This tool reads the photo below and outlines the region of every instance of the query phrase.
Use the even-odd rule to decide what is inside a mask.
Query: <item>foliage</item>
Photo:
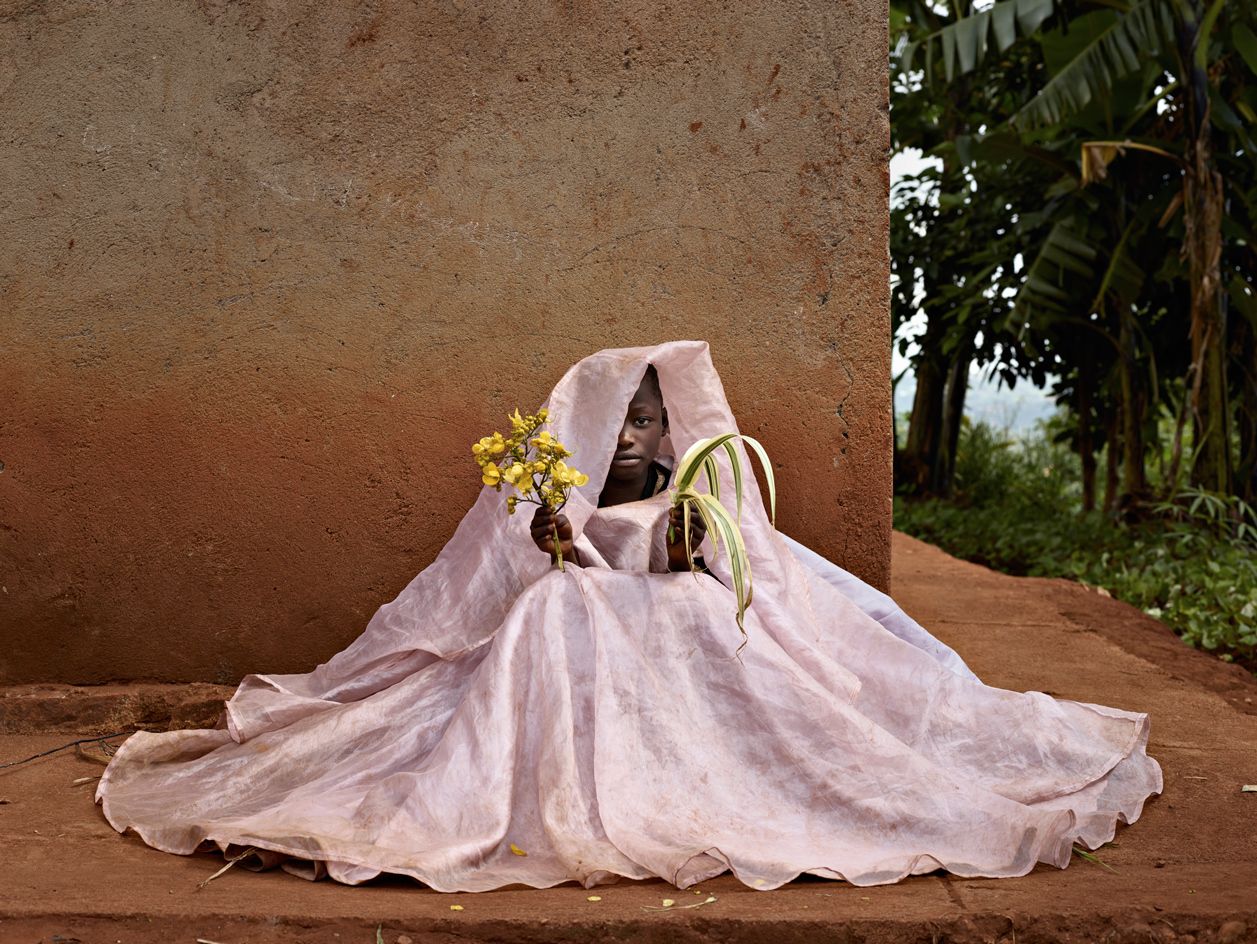
[[[737,621],[745,642],[744,615],[752,600],[752,585],[750,563],[740,529],[744,469],[735,442],[740,439],[756,453],[764,470],[772,517],[775,523],[775,481],[770,461],[762,445],[755,438],[729,433],[700,440],[688,449],[677,465],[673,504],[683,508],[684,541],[691,570],[695,569],[690,533],[690,516],[693,511],[701,516],[717,553],[722,543],[727,552],[731,580],[737,604]],[[720,501],[719,467],[716,457],[720,449],[728,456],[736,497],[736,520]],[[710,492],[702,492],[697,488],[700,477],[705,477]],[[669,542],[675,538],[669,533]]]
[[[942,165],[897,188],[892,200],[892,307],[894,331],[927,320],[914,359],[919,388],[896,480],[918,492],[948,494],[948,474],[921,474],[921,462],[944,472],[954,464],[956,411],[964,400],[939,379],[966,376],[970,357],[1010,386],[1023,378],[1051,389],[1075,420],[1068,442],[1081,456],[1088,506],[1095,504],[1095,455],[1108,444],[1123,470],[1108,508],[1146,503],[1145,453],[1159,451],[1156,420],[1164,405],[1173,404],[1174,471],[1182,468],[1193,483],[1257,501],[1257,296],[1248,284],[1257,262],[1257,173],[1252,158],[1257,117],[1257,4],[1204,0],[960,0],[944,5],[918,0],[891,0],[892,140],[896,151],[917,147]],[[1178,474],[1167,477],[1164,498],[1180,486]]]
[[[980,423],[962,429],[957,459],[957,493],[954,501],[895,499],[895,527],[962,557],[1012,574],[1070,578],[1095,586],[1165,622],[1189,644],[1252,664],[1257,658],[1257,512],[1237,499],[1193,489],[1157,506],[1154,516],[1132,524],[1121,523],[1100,512],[1082,512],[1079,498],[1077,456],[1055,439],[1048,423],[1034,436],[1017,443]]]

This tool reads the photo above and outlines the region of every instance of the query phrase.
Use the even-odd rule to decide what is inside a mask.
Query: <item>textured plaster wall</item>
[[[86,682],[132,678],[233,682],[246,671],[304,671],[342,647],[441,548],[478,487],[466,446],[515,405],[534,406],[573,360],[602,347],[706,337],[745,431],[761,437],[779,464],[780,527],[883,588],[888,580],[890,517],[886,28],[884,3],[865,0],[765,3],[336,2],[188,0],[5,0],[0,18],[0,679]]]

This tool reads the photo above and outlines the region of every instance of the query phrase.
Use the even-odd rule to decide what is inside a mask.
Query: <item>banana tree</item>
[[[1107,0],[1092,3],[1061,0],[1001,0],[990,7],[956,19],[925,36],[900,43],[901,69],[934,81],[941,60],[943,82],[962,81],[992,54],[1005,55],[1021,36],[1043,37],[1044,31],[1066,25],[1071,55],[1051,66],[1051,78],[1011,117],[1008,126],[1030,145],[1090,109],[1111,109],[1115,89],[1135,77],[1146,90],[1145,99],[1127,111],[1125,126],[1148,126],[1165,138],[1164,144],[1126,140],[1091,141],[1088,149],[1079,144],[1080,159],[1103,172],[1120,147],[1168,154],[1178,163],[1183,252],[1190,291],[1188,330],[1192,355],[1187,377],[1195,447],[1192,482],[1217,491],[1231,491],[1236,458],[1232,454],[1227,356],[1226,287],[1222,275],[1228,219],[1225,180],[1220,168],[1228,161],[1253,152],[1250,130],[1257,122],[1257,94],[1247,71],[1241,84],[1230,78],[1246,68],[1257,75],[1257,5],[1214,0]],[[1257,431],[1241,429],[1241,442],[1257,438]]]

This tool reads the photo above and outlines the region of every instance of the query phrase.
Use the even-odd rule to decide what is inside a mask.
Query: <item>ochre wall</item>
[[[744,431],[761,437],[779,465],[780,527],[879,586],[887,586],[891,529],[885,4],[859,0],[782,3],[298,2],[19,0],[0,17],[0,488],[0,678],[9,681],[234,680],[247,671],[304,671],[345,645],[445,542],[479,485],[466,448],[514,405],[535,406],[570,363],[598,348],[708,338]]]

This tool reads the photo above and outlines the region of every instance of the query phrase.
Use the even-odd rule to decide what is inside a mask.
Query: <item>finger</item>
[[[566,515],[558,514],[554,520],[554,524],[561,538],[566,539],[571,539],[573,531],[572,526]]]

